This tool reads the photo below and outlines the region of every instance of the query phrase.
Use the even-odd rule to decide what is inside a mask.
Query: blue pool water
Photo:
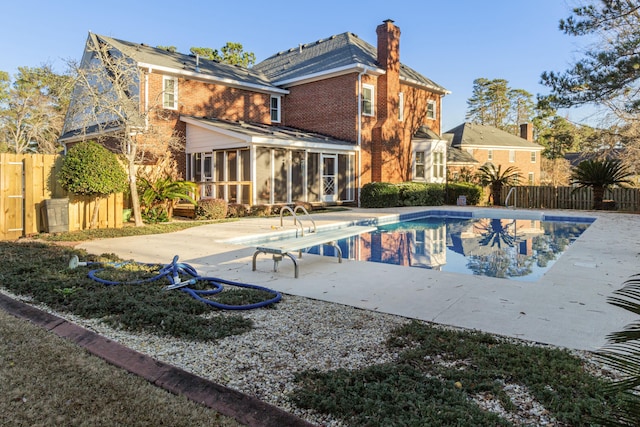
[[[462,218],[438,214],[425,217],[423,213],[402,217],[399,222],[379,225],[377,231],[344,239],[338,242],[344,258],[466,274],[479,275],[523,281],[536,281],[554,264],[571,243],[575,241],[595,219],[589,218],[541,216],[526,218],[480,218],[469,216]],[[319,246],[307,249],[309,253],[330,256],[337,256],[335,249],[329,246]]]

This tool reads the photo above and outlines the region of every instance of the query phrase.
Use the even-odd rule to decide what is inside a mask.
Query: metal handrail
[[[294,210],[294,212],[297,212],[299,209],[303,211],[305,215],[306,218],[307,216],[312,223],[313,225],[313,231],[309,230],[311,232],[316,232],[316,226],[315,222],[309,213],[303,205],[297,205]]]
[[[511,187],[509,191],[505,200],[505,207],[508,208],[509,206],[508,202],[512,194],[513,193],[515,192],[516,193],[515,197],[517,200],[517,187]],[[512,208],[514,209],[516,208],[516,204],[514,201],[514,204]]]
[[[296,215],[293,209],[292,209],[288,206],[283,206],[280,210],[280,226],[283,227],[283,214],[285,210],[290,212],[294,220],[294,225],[298,226],[299,224],[301,232],[301,236],[304,236],[304,229],[301,222],[299,221],[298,220]],[[296,232],[297,234],[297,229]]]

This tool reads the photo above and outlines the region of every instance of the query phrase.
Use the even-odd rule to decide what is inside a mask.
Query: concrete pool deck
[[[258,256],[257,271],[252,271],[252,258],[256,246],[233,244],[230,240],[279,233],[280,218],[247,218],[232,222],[205,225],[169,234],[104,239],[82,243],[78,247],[94,254],[113,253],[124,259],[142,262],[170,263],[176,254],[180,261],[192,265],[200,275],[265,286],[289,294],[458,327],[476,330],[574,349],[593,351],[604,345],[608,334],[620,330],[636,319],[631,313],[607,303],[607,298],[631,276],[640,273],[640,215],[590,211],[553,211],[544,212],[556,216],[597,218],[595,222],[576,240],[542,278],[535,282],[522,282],[360,261],[345,260],[340,265],[335,258],[305,254],[300,261],[300,278],[293,278],[293,263],[285,258],[274,273],[271,255]],[[470,211],[480,208],[446,206],[435,208],[358,209],[312,215],[318,228],[355,223],[362,220],[427,210]],[[290,230],[294,228],[292,218],[284,218],[284,226]],[[498,208],[494,211],[522,212]]]

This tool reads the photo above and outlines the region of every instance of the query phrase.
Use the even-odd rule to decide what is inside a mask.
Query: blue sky
[[[173,45],[186,54],[192,46],[220,48],[230,41],[243,44],[244,50],[255,53],[258,62],[279,51],[348,31],[354,33],[372,45],[376,44],[375,27],[388,18],[401,28],[401,61],[451,91],[443,100],[443,127],[445,131],[463,122],[474,79],[482,77],[490,79],[506,79],[511,87],[526,90],[534,95],[547,93],[547,88],[539,84],[542,71],[563,71],[582,54],[586,41],[568,36],[558,30],[559,20],[570,15],[577,0],[495,0],[347,1],[325,0],[319,3],[302,0],[242,1],[138,1],[80,2],[67,0],[51,1],[9,1],[0,8],[5,19],[0,29],[0,70],[14,74],[19,66],[37,66],[48,63],[61,73],[68,59],[79,60],[89,31],[130,41],[153,45]],[[586,112],[568,111],[569,118],[576,121],[584,120]]]

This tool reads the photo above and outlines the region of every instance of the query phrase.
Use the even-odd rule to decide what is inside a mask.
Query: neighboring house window
[[[493,151],[494,150],[490,149],[488,151],[487,159],[488,161],[492,161],[493,159]]]
[[[362,114],[368,116],[373,116],[374,114],[373,102],[374,96],[374,87],[371,85],[363,84],[362,91]]]
[[[271,103],[270,109],[271,119],[272,122],[280,122],[281,120],[281,111],[280,102],[281,98],[277,96],[272,96],[271,99],[270,103]]]
[[[432,100],[428,100],[430,101],[427,101],[426,116],[429,119],[435,119],[436,117],[436,102]]]
[[[535,179],[534,172],[529,172],[528,175],[528,181],[529,185],[534,185],[535,181]]]
[[[415,157],[415,173],[414,178],[420,179],[424,179],[425,175],[425,153],[423,152],[416,152]]]
[[[178,107],[178,81],[176,77],[163,76],[163,108],[176,110]]]
[[[537,155],[536,151],[532,151],[531,154],[531,163],[536,163],[536,159]]]
[[[398,112],[398,120],[402,122],[403,120],[404,122],[404,93],[400,91],[398,101],[399,101]]]
[[[515,162],[515,151],[513,150],[509,150],[509,162]]]

